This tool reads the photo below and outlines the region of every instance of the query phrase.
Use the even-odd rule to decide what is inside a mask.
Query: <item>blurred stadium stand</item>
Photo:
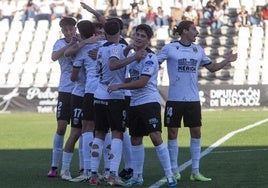
[[[24,28],[21,27],[20,17],[21,13],[17,12],[13,21],[10,30],[7,20],[0,21],[0,87],[29,87],[33,86],[44,87],[57,87],[60,72],[58,62],[52,62],[51,57],[52,47],[55,41],[62,36],[58,24],[58,19],[53,20],[49,30],[47,21],[40,21],[35,29],[33,20],[26,21],[26,24]],[[222,70],[216,73],[209,73],[205,68],[201,68],[199,75],[200,84],[268,84],[268,38],[265,37],[268,33],[268,26],[266,30],[262,27],[241,27],[237,33],[233,27],[227,24],[211,33],[210,28],[206,25],[204,20],[200,20],[200,24],[197,27],[200,33],[196,42],[200,44],[204,49],[206,53],[212,60],[221,61],[229,50],[233,50],[238,52],[238,57],[237,61],[226,67]],[[169,35],[168,28],[165,27],[158,30],[151,42],[151,47],[156,53],[166,44],[176,39]],[[160,66],[159,79],[159,85],[168,85],[168,81],[165,63]],[[239,9],[228,8],[225,14],[226,20],[231,20]],[[126,38],[129,43],[132,38]]]

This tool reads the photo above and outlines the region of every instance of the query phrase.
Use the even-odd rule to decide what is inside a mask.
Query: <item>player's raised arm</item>
[[[80,2],[80,3],[82,7],[83,8],[94,15],[97,19],[97,20],[103,24],[107,21],[106,20],[104,16],[99,13],[94,9],[90,7],[90,6],[83,2]]]

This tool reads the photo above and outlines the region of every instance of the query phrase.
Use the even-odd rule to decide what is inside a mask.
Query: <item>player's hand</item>
[[[119,90],[119,85],[112,85],[107,87],[109,88],[107,89],[108,93],[111,93],[113,91]]]
[[[85,9],[90,12],[93,10],[92,8],[85,3],[84,2],[80,2],[81,7]]]
[[[94,35],[89,38],[85,39],[85,43],[88,44],[96,43],[97,42],[101,40],[104,40],[105,38],[105,36],[97,35],[94,34]]]
[[[233,51],[231,50],[228,55],[227,57],[227,61],[230,62],[236,61],[237,59],[237,53],[233,53]]]
[[[89,51],[88,52],[89,57],[90,57],[95,60],[97,59],[97,57],[98,49],[96,48],[97,49],[93,49]]]
[[[147,55],[147,51],[144,49],[137,51],[136,52],[135,56],[137,60],[139,60],[145,58]]]

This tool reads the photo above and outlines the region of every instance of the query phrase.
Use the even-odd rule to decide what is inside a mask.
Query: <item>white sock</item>
[[[164,143],[161,144],[155,147],[157,155],[163,168],[165,172],[165,175],[168,177],[172,176],[173,174],[171,170],[170,158],[169,155],[168,150]]]
[[[132,153],[131,148],[131,144],[130,137],[127,131],[125,131],[123,135],[123,150],[122,152],[123,156],[122,154],[124,161],[124,167],[125,169],[132,168],[131,159]]]
[[[104,169],[110,169],[110,161],[109,156],[111,149],[111,133],[109,133],[111,132],[107,133],[105,138],[103,151],[104,165]]]
[[[71,153],[63,152],[62,161],[62,166],[61,171],[69,171],[70,167],[70,164],[72,160],[73,154],[74,153]]]
[[[190,150],[192,161],[192,174],[197,174],[199,173],[199,169],[200,155],[201,150],[200,139],[192,138],[191,137],[190,144]]]
[[[82,134],[83,144],[82,143],[83,148],[83,152],[84,166],[84,172],[85,172],[91,169],[90,161],[91,155],[91,145],[94,138],[93,136],[93,132],[86,132]]]
[[[83,153],[83,139],[81,135],[79,138],[79,145],[78,149],[79,155],[79,168],[80,170],[84,168],[84,164]]]
[[[174,174],[179,173],[178,162],[179,150],[178,143],[177,139],[173,139],[175,140],[168,140],[168,149],[170,157],[171,167]]]
[[[53,145],[52,158],[52,162],[51,166],[54,167],[58,167],[59,165],[60,159],[62,155],[64,139],[64,136],[62,135],[58,135],[57,132],[54,136]]]
[[[123,144],[122,146],[122,140],[117,138],[113,138],[111,142],[111,146],[110,157],[111,155],[110,162],[110,172],[116,173],[114,175],[118,176],[118,170],[120,165],[122,153]]]
[[[142,143],[141,145],[133,146],[132,147],[132,157],[133,173],[133,178],[142,178],[144,162],[145,155],[144,146]]]
[[[101,160],[103,147],[104,141],[98,138],[94,138],[92,146],[97,145],[95,146],[99,146],[96,148],[92,147],[91,150],[91,168],[92,172],[98,172],[99,168],[100,160]],[[95,156],[93,155],[98,154]]]

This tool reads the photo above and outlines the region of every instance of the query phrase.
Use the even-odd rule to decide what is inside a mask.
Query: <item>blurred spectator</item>
[[[268,23],[268,4],[266,5],[265,5],[262,12],[263,12],[263,18],[264,26],[267,27]]]
[[[198,15],[195,9],[194,10],[192,6],[187,6],[183,14],[183,18],[181,19],[191,21],[196,25],[198,25]]]
[[[203,17],[203,8],[202,4],[200,0],[188,0],[187,3],[188,6],[192,6],[195,11],[197,12],[198,18],[198,19],[202,19]]]
[[[9,29],[11,26],[12,22],[14,18],[15,13],[17,10],[16,4],[15,1],[10,0],[6,0],[8,1],[5,1],[1,3],[0,14],[0,21],[4,20],[2,19],[7,19],[9,24]]]
[[[249,18],[249,14],[244,5],[241,6],[241,11],[238,13],[237,18],[235,24],[235,28],[237,32],[241,26],[243,27],[248,26]]]
[[[263,7],[261,6],[257,6],[255,11],[254,11],[252,15],[250,15],[250,19],[249,17],[251,25],[262,26],[263,26]]]
[[[145,24],[150,25],[154,32],[156,29],[156,24],[155,26],[157,14],[155,13],[152,6],[149,6],[146,14]]]
[[[178,0],[175,4],[175,6],[173,7],[171,7],[171,12],[170,23],[170,27],[169,32],[170,30],[170,35],[172,35],[174,26],[179,24],[182,19],[183,15],[183,10],[181,0]]]
[[[34,19],[35,17],[35,13],[37,8],[35,4],[34,4],[32,0],[28,0],[28,2],[24,5],[23,9],[23,13],[21,18],[22,24],[23,29],[25,25],[25,22],[31,18]]]
[[[159,27],[164,26],[168,26],[169,22],[168,24],[168,16],[164,14],[164,12],[162,8],[163,7],[157,7],[157,11],[156,15],[157,13],[156,22],[156,26]]]
[[[130,4],[129,14],[129,18],[130,20],[128,24],[128,27],[126,35],[129,36],[131,35],[133,28],[140,24],[141,22],[141,20],[139,14],[139,8],[138,4],[134,1],[134,3]]]
[[[216,2],[213,0],[209,0],[204,8],[204,18],[205,18],[207,19],[209,24],[211,24],[213,20],[213,14],[216,8]]]
[[[108,5],[104,13],[105,18],[106,17],[111,16],[117,16],[117,10],[116,8],[118,4],[118,0],[108,0]]]
[[[35,28],[37,28],[38,22],[41,20],[47,20],[48,22],[48,26],[50,29],[52,17],[52,9],[50,5],[50,1],[44,0],[40,0],[36,2],[37,9],[35,17]]]
[[[51,5],[51,7],[53,12],[53,16],[54,20],[56,18],[63,18],[61,17],[66,16],[67,8],[66,4],[65,6],[65,1],[61,0],[52,0]]]
[[[66,2],[67,10],[67,15],[73,17],[77,19],[77,21],[81,20],[83,18],[81,13],[82,9],[80,3],[80,1],[73,0],[69,0]]]
[[[216,5],[216,8],[213,14],[213,19],[211,27],[212,27],[212,30],[220,28],[223,24],[224,26],[224,11],[221,6],[222,5]]]

